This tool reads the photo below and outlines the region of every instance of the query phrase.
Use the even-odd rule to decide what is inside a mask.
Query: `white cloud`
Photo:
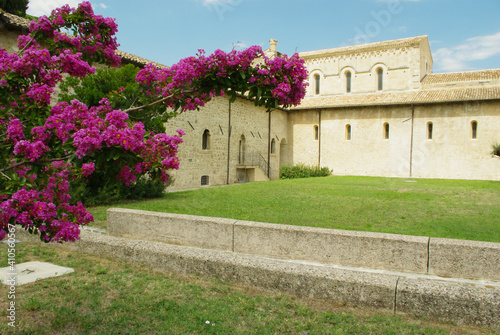
[[[202,4],[205,6],[210,7],[216,5],[224,4],[228,4],[232,2],[232,0],[202,0]]]
[[[388,3],[405,2],[418,2],[422,0],[376,0],[376,2],[383,3]]]
[[[241,4],[242,0],[201,0],[202,4],[207,7],[209,8],[216,7],[220,7],[229,6],[234,7],[240,4]]]
[[[34,16],[50,15],[53,10],[59,7],[61,7],[67,4],[71,7],[75,7],[84,0],[30,0],[29,3],[27,13]]]
[[[434,54],[435,62],[438,68],[445,71],[462,71],[470,68],[468,62],[487,59],[500,54],[500,32],[490,35],[473,37],[468,39],[462,44],[449,48],[439,48]]]
[[[83,0],[30,0],[28,6],[27,13],[34,16],[50,15],[53,10],[57,8],[61,7],[67,4],[71,7],[77,7],[79,3],[83,2]],[[109,8],[106,4],[102,3],[96,4],[92,3],[93,7],[95,8],[98,6],[103,9]]]

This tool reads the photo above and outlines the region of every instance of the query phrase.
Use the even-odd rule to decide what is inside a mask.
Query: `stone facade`
[[[279,167],[287,157],[281,157],[282,149],[287,141],[287,113],[282,110],[271,110],[271,121],[265,109],[255,106],[253,102],[245,99],[237,99],[234,103],[230,103],[228,98],[219,97],[214,99],[198,111],[191,111],[183,113],[171,119],[166,123],[167,133],[173,133],[177,129],[182,129],[187,133],[183,137],[184,143],[180,145],[179,154],[181,165],[179,171],[172,171],[174,182],[171,188],[178,189],[192,188],[207,185],[215,185],[230,184],[247,181],[267,180],[267,168],[270,167],[269,178],[274,179],[279,179]],[[271,124],[271,140],[273,149],[268,155],[269,143],[269,120]],[[271,164],[267,164],[269,156]]]
[[[382,90],[387,91],[399,91],[413,89],[419,89],[421,81],[426,74],[432,71],[432,58],[426,36],[394,41],[374,43],[353,47],[348,47],[300,53],[300,55],[305,61],[310,74],[309,80],[310,84],[307,96],[366,93]],[[384,85],[379,90],[378,81],[378,76],[382,76]],[[347,89],[350,74],[351,83]]]
[[[432,57],[426,35],[412,38],[368,44],[358,46],[301,53],[310,73],[308,94],[301,104],[288,112],[288,132],[292,141],[289,147],[292,162],[326,166],[333,170],[333,174],[399,177],[475,179],[500,180],[500,157],[491,155],[492,143],[500,143],[500,70],[488,70],[454,73],[432,74]],[[350,71],[350,86],[347,76]]]

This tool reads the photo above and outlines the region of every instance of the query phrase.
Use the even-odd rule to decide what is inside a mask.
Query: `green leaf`
[[[236,92],[232,92],[231,99],[230,97],[230,102],[233,103],[236,101],[237,97],[237,96]]]

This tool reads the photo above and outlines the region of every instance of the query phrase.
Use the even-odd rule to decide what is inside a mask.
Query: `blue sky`
[[[283,0],[92,0],[95,13],[115,18],[119,26],[118,41],[122,50],[165,65],[170,65],[185,57],[195,55],[198,49],[205,49],[209,54],[218,48],[229,52],[233,47],[241,49],[251,45],[259,45],[266,49],[271,38],[278,40],[278,50],[286,54],[323,49],[423,35],[428,35],[433,56],[435,73],[500,68],[500,0]],[[47,14],[54,8],[66,3],[75,6],[80,0],[30,0],[28,13],[36,16]]]

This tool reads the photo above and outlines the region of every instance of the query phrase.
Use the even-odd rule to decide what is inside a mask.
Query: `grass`
[[[209,188],[189,191],[166,193],[162,199],[138,202],[126,202],[108,206],[90,208],[96,219],[96,225],[106,228],[105,210],[110,207],[121,207],[153,211],[198,215],[294,225],[436,237],[496,242],[500,242],[500,181],[439,180],[360,177],[333,177],[327,177],[287,180]]]
[[[106,259],[71,253],[51,246],[22,243],[16,245],[16,263],[37,260],[74,268],[74,273],[16,287],[16,330],[7,325],[8,285],[0,285],[0,334],[229,334],[432,334],[487,334],[489,330],[441,324],[367,310],[348,308],[323,301],[305,301],[279,294],[266,293],[234,286],[215,280],[190,277],[183,278]],[[3,265],[7,262],[7,245],[0,244]]]

